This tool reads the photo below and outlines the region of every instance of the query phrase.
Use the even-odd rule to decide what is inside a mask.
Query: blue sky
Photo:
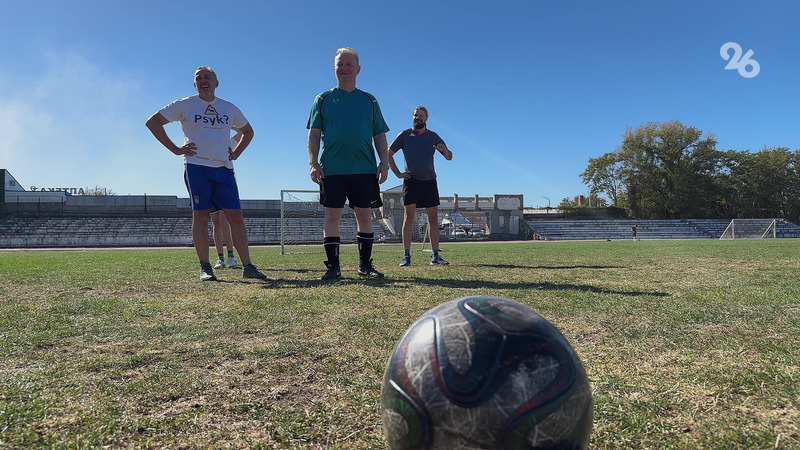
[[[143,125],[148,116],[172,100],[194,94],[192,72],[201,63],[214,66],[221,82],[216,94],[237,104],[255,127],[255,140],[235,164],[242,199],[277,199],[281,189],[315,189],[308,176],[305,126],[314,95],[335,85],[333,59],[336,48],[349,45],[360,52],[362,68],[357,87],[377,96],[390,129],[388,140],[411,125],[412,108],[421,104],[430,110],[429,128],[439,133],[454,153],[452,162],[436,157],[441,195],[523,194],[525,206],[547,206],[589,191],[579,178],[589,159],[617,149],[627,128],[674,119],[716,136],[719,149],[759,150],[765,147],[800,148],[797,107],[800,57],[796,27],[800,4],[792,1],[497,1],[490,2],[452,1],[402,2],[349,0],[331,1],[243,1],[229,4],[201,1],[32,1],[3,4],[0,25],[0,161],[24,187],[104,187],[120,194],[175,195],[186,198],[181,159],[163,148]],[[757,76],[748,78],[726,68],[719,49],[727,42],[735,42],[761,66]],[[176,143],[182,139],[178,124],[166,126]],[[382,188],[394,187],[401,182],[392,175]]]

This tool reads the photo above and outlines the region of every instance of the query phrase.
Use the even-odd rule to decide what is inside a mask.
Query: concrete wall
[[[6,202],[2,205],[3,209],[0,213],[9,214],[35,214],[40,213],[47,214],[58,213],[89,216],[94,215],[157,215],[162,214],[184,216],[192,216],[190,199],[173,196],[153,196],[149,195],[115,196],[71,195],[64,192],[52,191],[45,192],[41,191],[34,192],[26,191],[5,191]],[[280,200],[241,200],[242,208],[246,215],[249,211],[252,215],[265,216],[279,216]]]

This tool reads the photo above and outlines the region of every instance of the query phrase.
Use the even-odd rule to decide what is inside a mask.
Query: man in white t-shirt
[[[199,66],[194,75],[194,86],[199,94],[172,102],[155,113],[147,120],[146,125],[159,142],[174,154],[184,156],[185,178],[193,209],[193,241],[201,266],[201,281],[216,281],[209,259],[209,242],[208,225],[211,210],[223,210],[231,227],[232,239],[243,265],[242,278],[267,278],[252,263],[250,259],[247,234],[243,219],[238,191],[232,162],[239,157],[252,140],[254,133],[253,128],[239,109],[230,102],[214,95],[219,82],[213,69],[207,66]],[[185,143],[181,146],[176,145],[167,134],[164,125],[175,121],[180,121]],[[232,127],[241,130],[243,136],[234,148],[229,148]]]

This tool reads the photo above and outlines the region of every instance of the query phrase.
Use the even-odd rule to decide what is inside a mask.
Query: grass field
[[[583,360],[595,395],[592,448],[800,448],[800,240],[556,242],[444,244],[443,256],[453,264],[445,267],[427,266],[427,253],[415,250],[413,267],[399,269],[400,246],[377,246],[374,264],[388,275],[385,280],[361,280],[355,272],[356,254],[342,254],[343,278],[334,284],[318,281],[324,270],[321,254],[280,255],[277,248],[253,248],[253,258],[271,281],[243,281],[239,270],[217,270],[221,283],[200,283],[193,249],[0,252],[0,447],[144,447],[385,448],[379,409],[380,386],[385,363],[405,330],[419,315],[441,302],[469,295],[496,295],[525,303],[559,327]]]

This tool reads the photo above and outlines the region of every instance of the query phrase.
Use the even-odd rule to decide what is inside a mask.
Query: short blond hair
[[[349,54],[354,56],[356,60],[356,65],[360,64],[359,61],[359,56],[358,52],[354,49],[350,47],[343,47],[336,50],[335,57],[336,58],[343,54]]]
[[[207,71],[213,74],[214,78],[217,79],[217,75],[214,70],[210,66],[206,65],[201,65],[194,71],[195,76],[198,72],[203,71]]]

